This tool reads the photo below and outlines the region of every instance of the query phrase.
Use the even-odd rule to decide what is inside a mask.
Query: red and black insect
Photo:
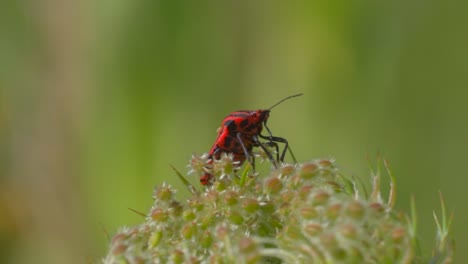
[[[213,159],[220,159],[221,153],[232,153],[234,157],[233,159],[241,165],[246,159],[251,163],[254,170],[255,168],[254,158],[252,154],[253,147],[259,147],[263,149],[272,163],[277,167],[277,161],[283,161],[288,147],[288,142],[285,138],[273,136],[270,130],[266,124],[270,114],[271,109],[288,99],[302,95],[303,94],[296,94],[287,97],[281,100],[269,108],[264,110],[257,110],[251,111],[245,110],[233,112],[225,117],[218,132],[218,136],[214,144],[208,153],[211,164]],[[205,173],[200,179],[201,184],[206,185],[210,185],[214,177],[209,173]],[[273,155],[269,151],[266,146],[274,147],[276,151],[276,159],[273,159]],[[279,150],[278,143],[285,144],[280,157]],[[265,127],[268,133],[267,137],[261,134],[263,127]],[[267,141],[265,142],[260,142],[259,138]]]

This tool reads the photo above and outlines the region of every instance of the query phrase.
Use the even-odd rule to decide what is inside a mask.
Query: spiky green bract
[[[421,260],[415,248],[416,216],[406,217],[392,208],[395,202],[395,192],[391,190],[388,202],[382,200],[379,189],[380,175],[375,173],[371,198],[361,197],[353,180],[339,174],[332,160],[318,160],[296,165],[284,164],[281,168],[273,170],[267,175],[246,176],[245,170],[239,177],[223,156],[222,161],[214,161],[213,173],[217,178],[213,186],[192,192],[193,196],[186,202],[176,201],[174,189],[166,184],[156,187],[153,196],[155,202],[143,224],[128,228],[122,228],[112,240],[108,256],[103,260],[105,264],[118,263],[414,263]],[[439,227],[437,248],[438,262],[450,261],[452,255],[446,252],[450,247],[445,246],[450,220],[445,219],[445,207],[442,208],[442,224],[436,217]],[[207,170],[205,166],[192,167],[192,172],[202,174],[196,169]],[[200,159],[193,158],[197,165]],[[393,176],[390,184],[394,186]]]

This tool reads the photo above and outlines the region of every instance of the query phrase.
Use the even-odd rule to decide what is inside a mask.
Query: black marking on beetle
[[[225,148],[229,148],[231,145],[232,141],[232,137],[228,136],[224,138],[224,146]]]
[[[234,143],[233,147],[236,148],[236,149],[241,147],[240,143],[236,140],[237,141],[234,141],[233,145]]]
[[[230,152],[234,154],[243,154],[243,151],[241,147],[239,146],[235,147],[234,146]]]
[[[249,133],[253,130],[259,127],[258,124],[254,123],[252,123],[244,129],[247,133]]]
[[[208,158],[213,159],[213,156],[217,158],[219,157],[217,156],[221,153],[219,153],[220,151],[220,147],[218,146],[216,146],[214,152],[213,150],[213,154]]]
[[[237,127],[237,126],[234,120],[230,120],[226,122],[225,125],[228,128],[230,133],[232,133],[236,131]]]
[[[240,126],[241,128],[245,128],[249,123],[249,120],[247,119],[245,119],[240,122]]]

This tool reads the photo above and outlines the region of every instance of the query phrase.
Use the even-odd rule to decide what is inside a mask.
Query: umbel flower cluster
[[[227,155],[215,160],[209,168],[206,156],[193,156],[191,162],[191,174],[202,175],[208,170],[217,178],[213,185],[197,191],[180,173],[176,172],[192,193],[192,197],[183,202],[176,200],[174,188],[166,184],[156,187],[153,195],[154,203],[144,222],[137,226],[122,228],[112,239],[109,251],[103,262],[109,263],[420,263],[427,263],[429,258],[436,263],[451,263],[452,251],[447,245],[448,230],[443,206],[443,223],[439,227],[435,250],[432,256],[424,259],[417,250],[415,212],[411,218],[393,209],[395,194],[393,175],[389,200],[384,202],[380,193],[380,174],[375,172],[372,191],[368,196],[360,194],[355,181],[342,176],[338,171],[333,160],[325,159],[298,164],[286,164],[266,174],[249,175],[249,167],[239,172],[231,156]]]

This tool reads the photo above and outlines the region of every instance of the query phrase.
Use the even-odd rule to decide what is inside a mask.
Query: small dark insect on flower
[[[252,152],[253,147],[260,147],[267,155],[269,160],[277,167],[278,161],[283,161],[288,147],[288,142],[285,138],[273,136],[270,130],[266,124],[271,110],[282,102],[291,98],[297,97],[302,95],[302,93],[286,97],[267,109],[261,110],[246,110],[236,111],[231,113],[223,119],[221,126],[218,132],[218,136],[208,155],[211,165],[214,159],[220,159],[222,153],[232,153],[234,161],[238,162],[240,166],[247,159],[251,165],[255,171],[255,164]],[[214,177],[211,173],[205,173],[200,179],[201,184],[206,185],[211,185]],[[276,159],[274,159],[272,153],[266,148],[267,146],[274,147],[276,151]],[[278,143],[285,144],[280,157]],[[268,133],[266,136],[261,134],[263,127],[265,127]],[[264,139],[266,142],[262,142],[258,139]]]

